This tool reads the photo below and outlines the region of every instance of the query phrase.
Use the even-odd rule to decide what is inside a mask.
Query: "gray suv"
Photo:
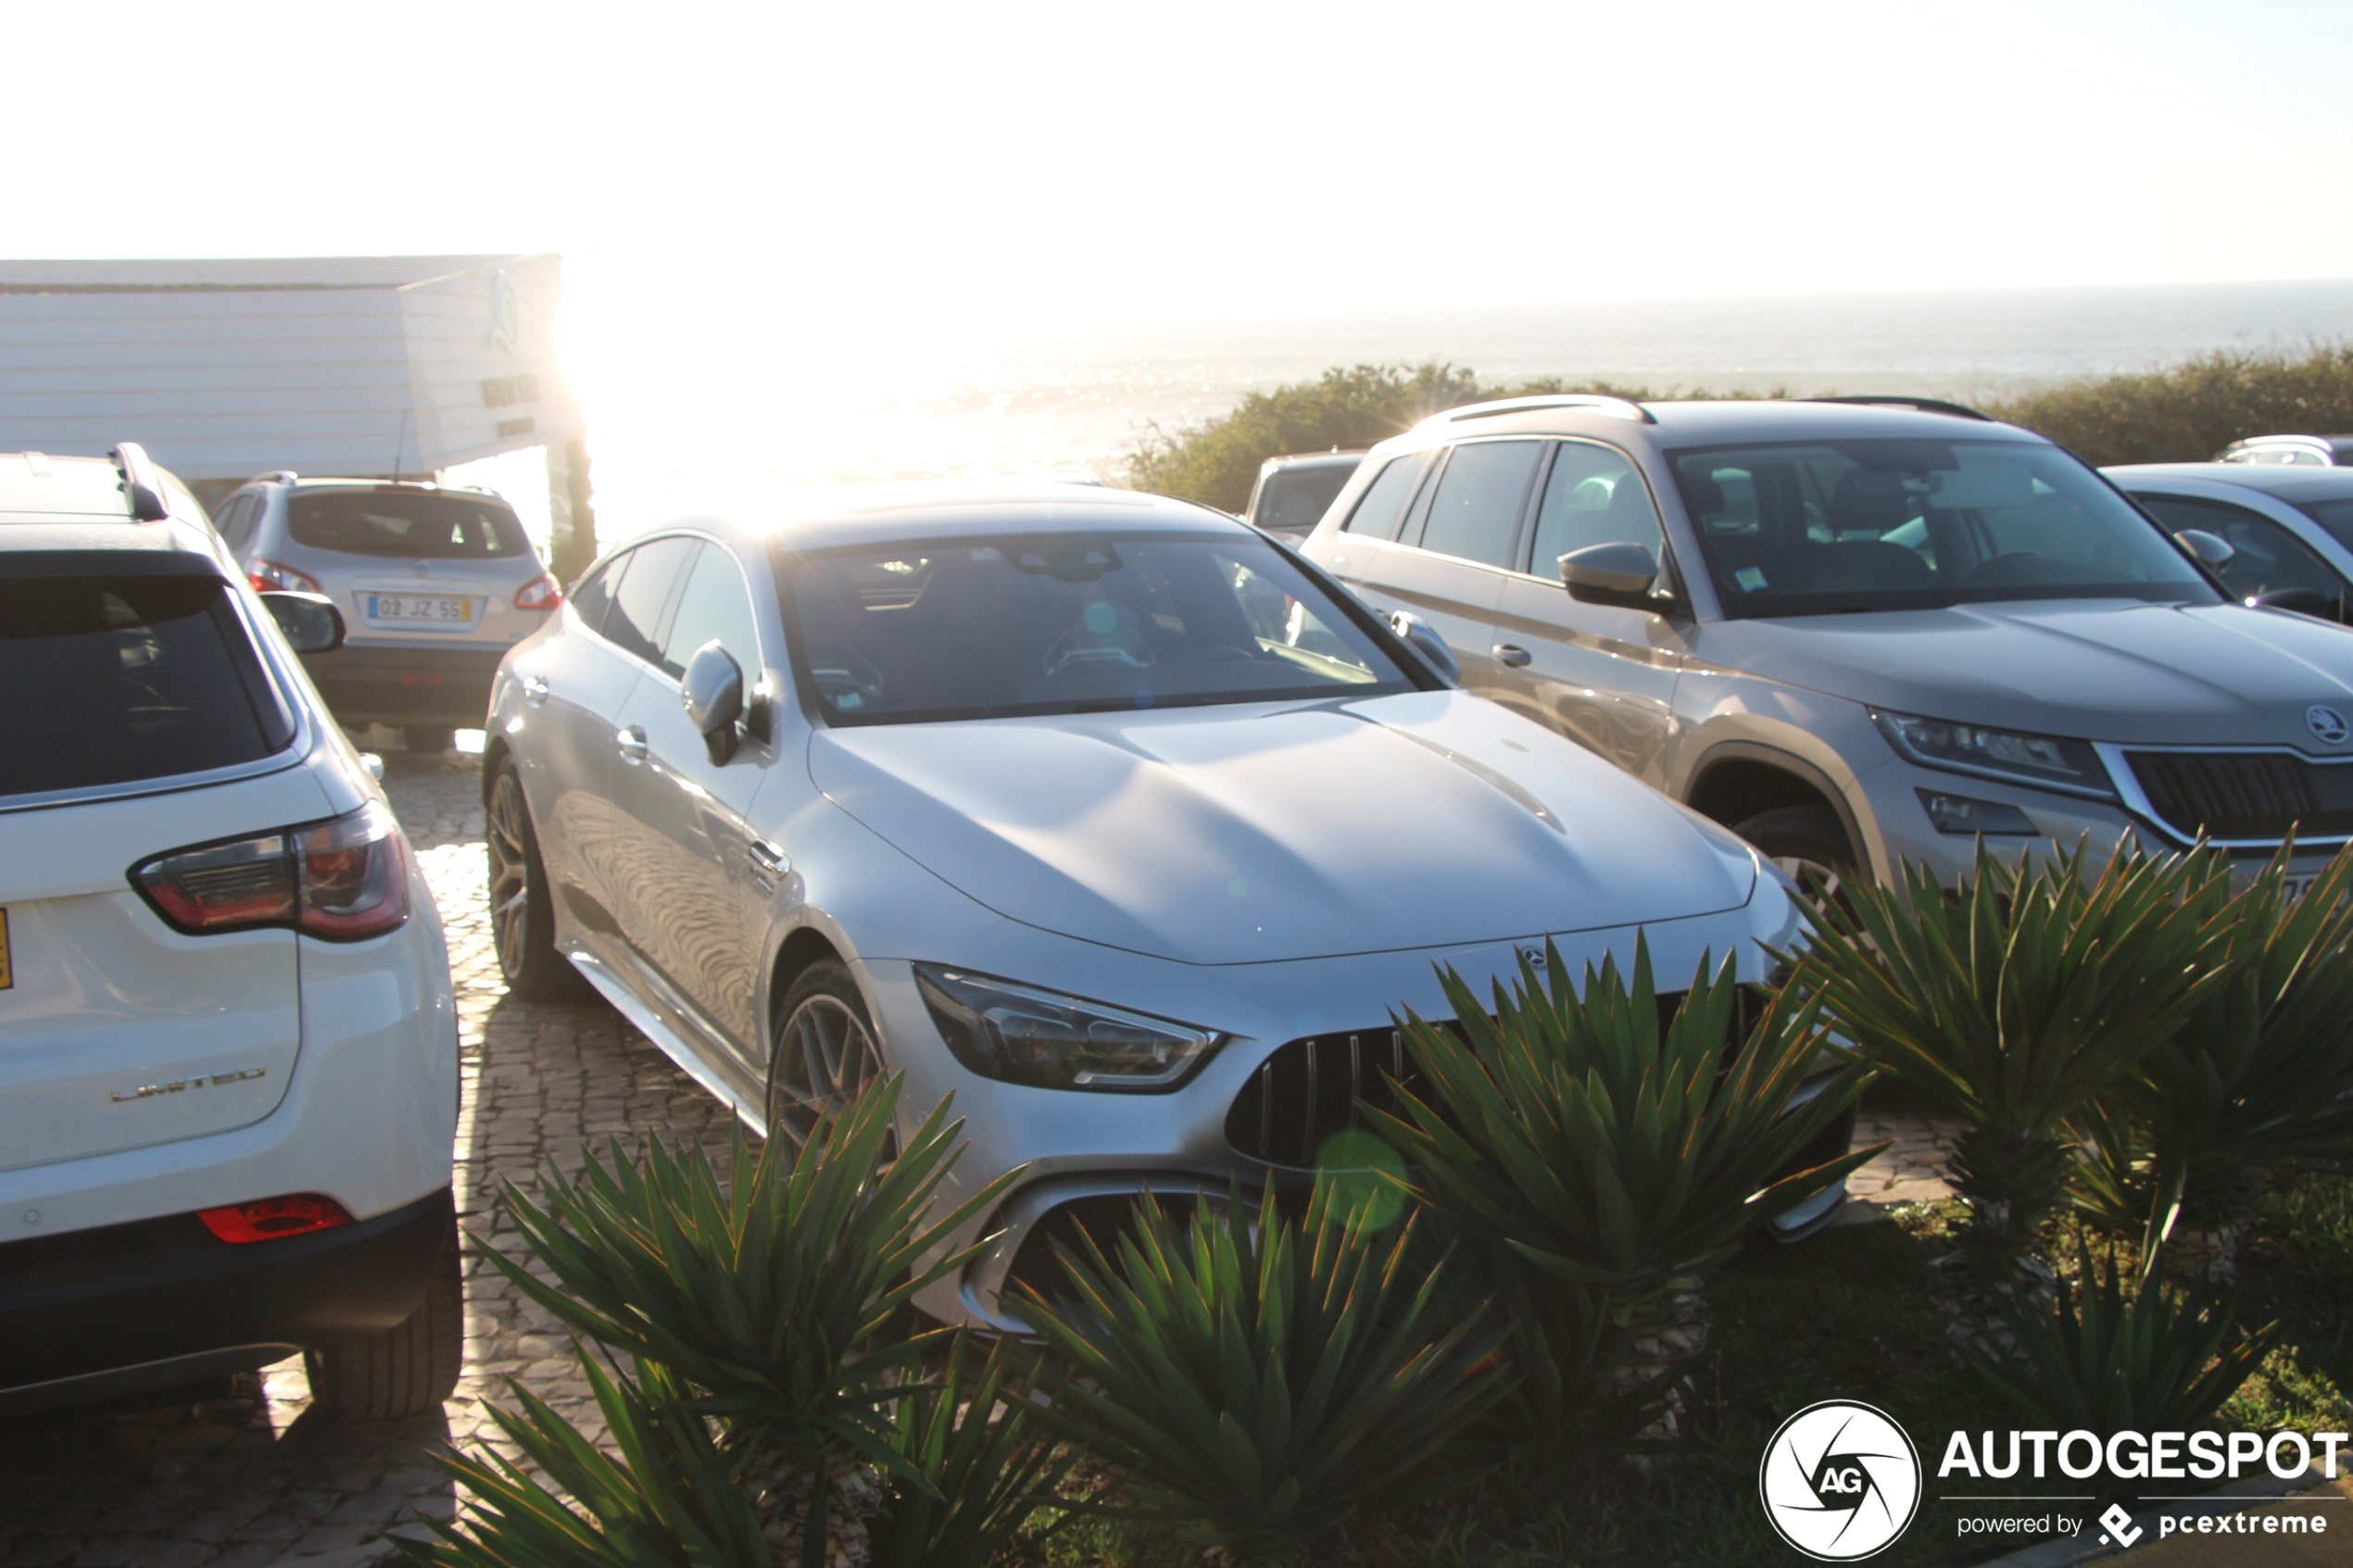
[[[493,675],[508,649],[537,629],[563,598],[510,506],[492,492],[429,483],[308,478],[281,471],[258,476],[223,501],[215,524],[256,590],[321,593],[336,603],[349,630],[348,641],[334,652],[304,659],[309,673],[337,721],[348,727],[379,722],[400,728],[410,751],[446,751],[456,729],[483,725]]]
[[[1746,837],[1793,874],[1830,880],[1858,871],[1884,879],[1906,858],[1958,878],[1980,834],[2015,848],[2122,839],[2178,847],[2203,834],[2250,855],[2268,853],[2291,831],[2317,850],[2353,836],[2353,636],[2307,616],[2233,602],[2200,563],[2230,553],[2204,533],[2171,537],[2095,472],[2045,439],[1950,405],[1894,399],[1649,404],[1556,395],[1476,406],[1440,415],[1375,448],[1302,548],[1380,611],[1417,616],[1453,649],[1466,685],[1569,736]]]

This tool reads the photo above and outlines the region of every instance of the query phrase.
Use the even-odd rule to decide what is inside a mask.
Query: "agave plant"
[[[2104,1218],[2140,1229],[2145,1273],[2153,1270],[2178,1219],[2228,1236],[2244,1221],[2261,1172],[2287,1168],[2353,1169],[2353,848],[2339,853],[2299,897],[2285,897],[2289,845],[2223,910],[2222,980],[2196,1002],[2180,1031],[2150,1049],[2083,1121],[2088,1148],[2082,1185]]]
[[[2067,1123],[2181,1030],[2193,1010],[2223,982],[2228,863],[2213,852],[2162,858],[2120,848],[2097,877],[2089,877],[2085,845],[2027,867],[2003,864],[1981,842],[1968,886],[1949,897],[1926,867],[1906,862],[1899,888],[1850,883],[1843,903],[1823,906],[1793,985],[1817,993],[1838,1029],[1870,1060],[1938,1099],[1970,1123],[1955,1148],[1951,1174],[1974,1210],[1978,1238],[1998,1255],[2015,1251],[2058,1199],[2072,1164]]]
[[[2246,1335],[2235,1331],[2233,1308],[2228,1301],[2197,1298],[2158,1282],[2129,1293],[2112,1258],[2095,1271],[2087,1256],[2077,1289],[2060,1280],[2051,1307],[2038,1311],[2014,1302],[2007,1316],[2017,1346],[2014,1354],[1998,1360],[1982,1354],[1973,1361],[1982,1376],[2041,1426],[2058,1431],[2088,1430],[2105,1437],[2119,1431],[2192,1430],[2209,1424],[2216,1411],[2262,1363],[2280,1336],[2276,1323]]]
[[[1038,1510],[1057,1501],[1057,1494],[1083,1456],[1055,1444],[1025,1399],[1007,1391],[1029,1361],[1011,1340],[998,1340],[974,1374],[967,1371],[971,1341],[959,1335],[949,1352],[944,1372],[899,1398],[891,1409],[894,1449],[906,1462],[905,1470],[887,1478],[884,1506],[868,1525],[872,1568],[982,1568],[1026,1531]],[[1049,1381],[1033,1385],[1029,1392],[1051,1404],[1059,1390]],[[1056,1532],[1060,1524],[1028,1535],[1033,1547]],[[1065,1511],[1061,1524],[1078,1516]]]
[[[1586,971],[1580,997],[1558,951],[1548,944],[1544,980],[1524,962],[1515,987],[1494,986],[1491,1012],[1454,971],[1440,975],[1457,1022],[1442,1028],[1408,1012],[1403,1034],[1427,1086],[1398,1089],[1398,1112],[1367,1111],[1412,1168],[1408,1188],[1504,1311],[1522,1386],[1520,1427],[1541,1445],[1617,1441],[1641,1426],[1669,1376],[1642,1378],[1606,1411],[1593,1408],[1617,1374],[1617,1360],[1654,1307],[1773,1218],[1829,1188],[1879,1151],[1861,1148],[1803,1171],[1789,1168],[1855,1101],[1868,1073],[1850,1062],[1826,1088],[1799,1104],[1795,1096],[1823,1055],[1817,1004],[1780,992],[1743,1037],[1736,1027],[1739,996],[1733,965],[1702,963],[1671,1023],[1663,1023],[1647,942],[1638,941],[1630,978],[1610,959]]]
[[[610,1454],[543,1401],[513,1384],[520,1410],[490,1409],[492,1419],[528,1462],[436,1454],[433,1460],[472,1494],[465,1514],[454,1522],[427,1521],[440,1539],[426,1544],[395,1537],[393,1544],[413,1562],[447,1568],[772,1568],[773,1549],[705,1416],[692,1410],[687,1393],[661,1367],[640,1362],[635,1382],[609,1376],[596,1358],[584,1349],[580,1360],[609,1433]]]
[[[1103,1461],[1125,1470],[1136,1514],[1187,1523],[1196,1538],[1243,1561],[1287,1557],[1310,1537],[1363,1512],[1411,1503],[1462,1478],[1424,1474],[1430,1461],[1504,1392],[1501,1373],[1475,1361],[1476,1315],[1435,1322],[1441,1274],[1411,1268],[1413,1221],[1385,1235],[1365,1222],[1366,1209],[1320,1184],[1296,1226],[1279,1216],[1271,1189],[1255,1204],[1200,1198],[1187,1226],[1146,1196],[1111,1254],[1089,1234],[1081,1249],[1055,1243],[1071,1286],[1068,1296],[1031,1295],[1021,1310],[1070,1380],[1038,1417]]]
[[[891,1336],[890,1322],[921,1290],[961,1269],[978,1248],[948,1246],[955,1230],[995,1203],[1019,1173],[1010,1173],[937,1217],[927,1211],[956,1155],[959,1129],[944,1101],[886,1162],[902,1084],[896,1073],[871,1084],[798,1152],[774,1139],[752,1160],[736,1133],[731,1191],[699,1146],[673,1149],[652,1141],[643,1161],[632,1164],[616,1145],[610,1168],[592,1157],[577,1181],[547,1169],[544,1207],[510,1183],[507,1200],[531,1251],[554,1277],[547,1280],[495,1248],[484,1252],[518,1290],[577,1332],[640,1361],[658,1365],[691,1394],[692,1410],[722,1422],[722,1436],[774,1539],[803,1505],[783,1482],[804,1472],[815,1477],[802,1534],[808,1562],[822,1561],[833,1457],[851,1453],[886,1473],[912,1480],[920,1473],[894,1447],[890,1409],[932,1336]]]

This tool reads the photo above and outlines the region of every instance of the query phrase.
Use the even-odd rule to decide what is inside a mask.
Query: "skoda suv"
[[[111,460],[0,455],[0,1414],[185,1386],[305,1352],[316,1404],[339,1418],[379,1419],[425,1410],[449,1394],[458,1374],[463,1317],[450,1173],[458,1090],[456,1026],[442,935],[428,890],[371,773],[320,706],[293,649],[331,650],[343,632],[340,613],[320,596],[254,593],[187,492],[128,444]]]

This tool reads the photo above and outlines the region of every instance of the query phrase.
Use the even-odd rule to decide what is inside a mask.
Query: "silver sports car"
[[[904,1071],[910,1116],[953,1092],[971,1141],[954,1179],[967,1189],[1018,1165],[1026,1177],[984,1226],[999,1238],[967,1273],[923,1303],[940,1318],[1006,1326],[1000,1289],[1051,1260],[1041,1239],[1136,1193],[1301,1177],[1404,1062],[1390,1022],[1401,1006],[1443,1015],[1436,966],[1450,964],[1481,985],[1552,939],[1578,969],[1646,933],[1663,981],[1730,953],[1752,980],[1801,927],[1787,884],[1740,841],[1561,736],[1455,687],[1442,665],[1300,558],[1223,514],[1142,494],[1046,486],[955,494],[763,529],[693,521],[636,539],[595,565],[557,616],[507,657],[494,688],[484,771],[498,960],[519,992],[550,996],[579,973],[752,1127],[790,1139],[880,1069]],[[1838,1192],[1784,1225],[1827,1219]]]

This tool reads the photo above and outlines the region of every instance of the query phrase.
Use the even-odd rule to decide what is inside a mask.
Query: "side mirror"
[[[2173,535],[2176,542],[2192,554],[2202,564],[2209,568],[2219,568],[2230,561],[2237,554],[2234,546],[2219,535],[2202,529],[2183,529]]]
[[[1620,542],[1589,546],[1558,558],[1559,576],[1571,597],[1579,601],[1649,610],[1660,608],[1652,601],[1658,574],[1658,562],[1649,548],[1638,544]]]
[[[325,596],[310,593],[272,590],[258,596],[293,650],[298,654],[328,653],[343,646],[347,630],[338,608]]]
[[[712,764],[723,765],[730,759],[736,747],[736,725],[744,711],[744,683],[741,668],[715,637],[700,646],[687,662],[681,684],[682,702],[690,722],[703,737]]]
[[[1460,662],[1436,631],[1419,617],[1406,611],[1396,611],[1390,614],[1389,622],[1391,632],[1407,643],[1434,671],[1450,683],[1459,684],[1461,679]]]

